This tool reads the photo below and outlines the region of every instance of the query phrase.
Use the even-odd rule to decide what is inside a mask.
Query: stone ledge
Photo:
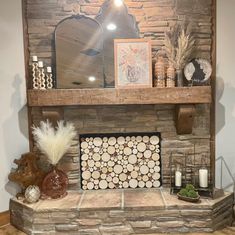
[[[13,198],[10,203],[11,219],[11,223],[18,228],[28,234],[85,234],[95,234],[99,235],[110,234],[121,235],[137,233],[146,233],[144,234],[171,232],[210,232],[223,227],[232,223],[233,215],[233,193],[226,193],[225,196],[215,200],[207,199],[201,199],[201,202],[194,204],[178,200],[176,196],[169,194],[169,190],[164,189],[146,190],[148,189],[138,190],[111,190],[99,191],[71,192],[63,199],[40,201],[34,204],[27,204]]]

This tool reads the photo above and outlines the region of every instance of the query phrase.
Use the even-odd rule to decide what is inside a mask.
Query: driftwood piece
[[[13,172],[10,173],[8,177],[9,180],[15,182],[20,185],[21,189],[22,187],[22,192],[24,192],[26,188],[30,185],[36,185],[40,187],[41,189],[41,184],[45,174],[38,166],[37,160],[38,162],[39,158],[39,157],[33,153],[32,152],[28,152],[28,153],[23,154],[20,159],[16,159],[15,158],[14,163],[18,165],[17,169]]]

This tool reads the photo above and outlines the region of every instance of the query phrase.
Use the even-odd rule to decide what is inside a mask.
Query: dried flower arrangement
[[[38,127],[33,126],[33,133],[32,131],[37,146],[41,152],[47,156],[48,160],[52,165],[56,165],[62,157],[68,150],[70,147],[72,143],[72,141],[76,135],[75,126],[71,123],[66,123],[65,125],[64,121],[59,121],[56,129],[53,127],[51,123],[47,120],[46,122],[42,121],[41,123],[40,121],[40,126]]]
[[[166,33],[165,40],[165,44],[164,49],[168,58],[169,62],[173,64],[176,70],[180,70],[183,69],[186,64],[190,59],[194,50],[195,46],[195,40],[189,31],[189,26],[186,30],[182,25],[176,25],[173,30],[174,31],[168,32]]]

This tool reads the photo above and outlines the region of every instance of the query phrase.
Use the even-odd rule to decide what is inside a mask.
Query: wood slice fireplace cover
[[[81,162],[80,160],[82,189],[87,190],[129,188],[157,188],[161,186],[161,142],[160,133],[156,132],[149,133],[128,133],[122,134],[118,133],[106,134],[88,134],[80,135],[80,148]]]

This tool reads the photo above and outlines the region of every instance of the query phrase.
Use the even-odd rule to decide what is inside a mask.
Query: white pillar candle
[[[33,62],[37,62],[38,60],[37,56],[32,56],[32,60]]]
[[[43,61],[39,61],[38,63],[38,67],[41,68],[43,68]]]
[[[52,72],[52,70],[50,66],[47,67],[47,72],[50,73]]]
[[[208,170],[206,169],[199,169],[199,186],[203,188],[207,188],[208,186]]]
[[[176,171],[175,174],[175,186],[177,187],[181,187],[182,185],[182,173],[180,171]]]

